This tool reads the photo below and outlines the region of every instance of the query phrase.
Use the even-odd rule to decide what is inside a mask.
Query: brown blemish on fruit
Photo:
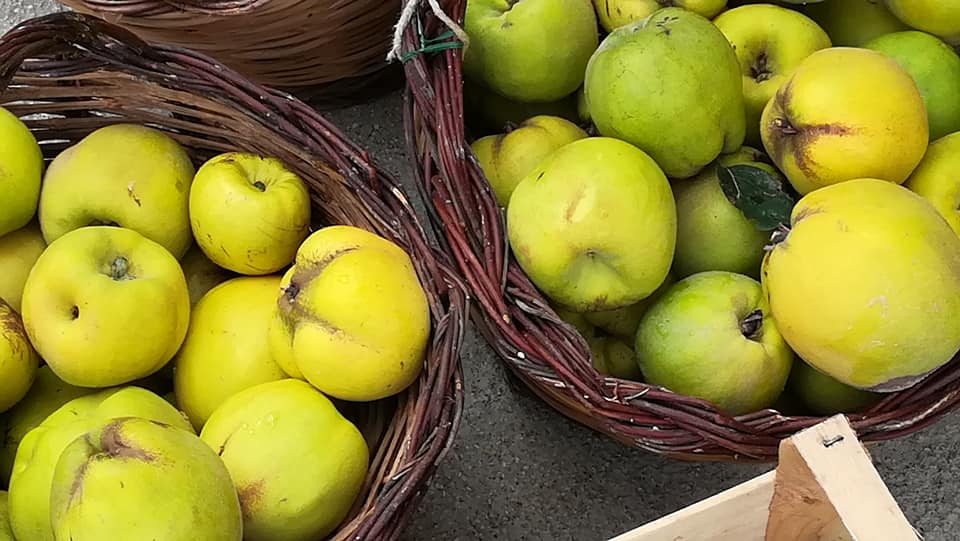
[[[585,195],[584,189],[580,187],[568,205],[565,212],[565,219],[567,222],[571,222],[576,211],[580,203],[583,199]]]
[[[113,458],[133,459],[148,462],[152,461],[156,458],[151,454],[142,449],[130,445],[122,436],[121,432],[122,424],[132,418],[121,418],[113,421],[106,425],[101,432],[100,445],[102,452],[94,456],[104,458],[108,457]]]
[[[71,485],[70,491],[69,506],[82,494],[83,485],[88,467],[93,457],[90,458],[81,465]],[[85,444],[91,449],[95,448],[89,433],[83,435]]]
[[[503,142],[506,136],[500,135],[495,137],[491,146],[491,151],[494,162],[498,161],[502,148]]]
[[[913,376],[905,376],[894,378],[886,382],[871,387],[863,388],[867,391],[881,393],[886,393],[895,392],[907,389],[914,386],[926,378],[936,370],[936,368],[926,373]]]
[[[70,505],[82,494],[85,476],[91,463],[105,460],[122,459],[138,460],[148,462],[155,460],[154,456],[142,449],[132,446],[122,437],[121,430],[122,424],[135,418],[129,417],[115,419],[108,423],[101,431],[98,446],[91,437],[91,432],[83,435],[84,441],[89,451],[99,451],[90,455],[80,466],[70,488]],[[160,426],[167,426],[159,422]]]
[[[805,125],[797,123],[794,119],[796,115],[792,114],[789,107],[792,95],[792,79],[779,89],[774,98],[781,115],[774,118],[770,121],[769,128],[773,131],[771,156],[775,162],[782,164],[784,158],[788,153],[792,156],[797,167],[807,178],[816,178],[813,170],[816,164],[810,155],[811,146],[820,138],[829,136],[840,137],[856,133],[856,129],[839,124],[815,124]]]
[[[0,325],[7,331],[22,336],[26,336],[25,329],[20,316],[4,299],[0,298],[0,308],[5,309],[4,317],[0,318]]]
[[[798,211],[796,215],[792,221],[793,226],[796,226],[800,222],[810,216],[824,212],[821,208],[817,207],[806,207]]]
[[[134,202],[138,207],[142,207],[142,204],[140,200],[136,195],[134,191],[135,182],[130,182],[127,187],[128,195]]]
[[[299,303],[298,299],[303,286],[318,276],[336,259],[348,253],[358,250],[359,246],[355,245],[342,248],[328,254],[318,261],[312,262],[299,262],[287,286],[283,289],[278,301],[279,314],[282,321],[289,331],[295,330],[295,322],[307,320],[319,325],[333,332],[343,332],[326,320],[319,318],[307,310]]]
[[[261,479],[238,488],[237,490],[240,506],[244,517],[249,517],[255,512],[263,497],[263,489],[264,481]]]

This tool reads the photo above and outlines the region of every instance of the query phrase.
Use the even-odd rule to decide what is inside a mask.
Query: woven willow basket
[[[402,86],[402,73],[384,61],[390,46],[392,30],[401,9],[397,1],[363,0],[57,0],[65,6],[82,13],[91,14],[126,28],[148,42],[176,45],[209,55],[258,83],[289,91],[317,106],[329,107],[342,105]]]
[[[505,219],[465,136],[461,49],[453,34],[425,2],[411,24],[405,29],[403,48],[408,89],[405,129],[424,199],[431,203],[431,220],[465,277],[480,308],[474,320],[501,359],[522,382],[562,414],[630,446],[685,460],[763,462],[776,461],[779,441],[826,419],[814,416],[788,416],[772,408],[733,418],[704,401],[640,382],[603,376],[593,367],[588,346],[572,326],[562,321],[512,257],[505,233]],[[928,426],[960,404],[960,360],[955,359],[909,390],[890,394],[867,410],[847,415],[858,436],[867,442],[901,437]],[[461,25],[467,0],[440,0],[447,18]]]
[[[447,258],[428,240],[399,184],[375,165],[364,152],[315,111],[290,96],[250,82],[206,56],[173,46],[148,46],[126,31],[94,17],[62,12],[24,22],[0,38],[0,105],[22,117],[39,141],[47,160],[96,129],[115,122],[141,123],[165,131],[186,147],[197,164],[220,152],[240,150],[278,157],[303,177],[311,191],[315,224],[348,224],[364,228],[396,242],[410,254],[430,304],[432,332],[423,370],[417,382],[397,396],[372,403],[352,404],[343,410],[363,431],[371,451],[371,464],[363,490],[348,518],[330,539],[378,541],[397,539],[414,512],[428,482],[457,433],[463,400],[459,358],[468,306],[467,294]]]

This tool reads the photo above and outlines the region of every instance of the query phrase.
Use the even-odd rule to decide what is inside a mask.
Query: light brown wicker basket
[[[146,41],[180,46],[209,55],[259,83],[290,91],[318,106],[325,107],[346,104],[402,85],[401,71],[384,61],[391,43],[392,30],[401,9],[397,1],[363,0],[59,0],[63,5],[82,13],[91,14],[128,29]]]

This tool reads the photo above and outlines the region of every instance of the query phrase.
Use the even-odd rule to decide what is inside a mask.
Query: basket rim
[[[345,103],[352,104],[402,87],[402,73],[393,65],[383,61],[389,47],[389,34],[400,12],[399,6],[380,2],[302,2],[290,0],[56,0],[59,4],[76,12],[94,16],[125,28],[149,42],[176,45],[209,55],[261,84],[288,91],[313,105],[326,109]],[[232,36],[228,40],[216,36]]]
[[[431,331],[423,369],[414,384],[397,395],[363,407],[376,416],[386,411],[385,427],[377,436],[367,483],[350,516],[331,535],[334,540],[396,540],[408,524],[440,463],[445,459],[458,434],[464,402],[461,358],[470,301],[467,291],[452,262],[423,227],[402,185],[321,114],[290,94],[251,81],[206,55],[176,46],[146,44],[129,31],[95,17],[74,12],[59,12],[26,20],[0,36],[0,105],[18,112],[41,142],[48,160],[70,142],[97,127],[141,117],[153,119],[186,146],[216,155],[231,142],[238,148],[248,142],[226,128],[230,120],[249,128],[284,150],[310,188],[314,213],[344,217],[324,224],[347,223],[368,229],[401,246],[409,255],[429,300]],[[161,92],[165,101],[136,102],[151,91]],[[209,124],[188,124],[185,114],[209,119]],[[118,110],[128,115],[121,120],[89,111],[111,112]],[[195,130],[198,126],[225,135],[205,135]],[[50,119],[36,118],[36,113],[53,113]]]
[[[672,458],[692,461],[775,462],[780,441],[829,417],[817,415],[787,416],[772,408],[732,418],[707,402],[644,383],[604,376],[593,367],[589,347],[573,326],[560,319],[513,258],[505,232],[505,217],[465,136],[463,91],[462,48],[454,47],[426,55],[421,48],[423,42],[435,43],[448,30],[428,6],[420,6],[417,23],[405,29],[401,54],[406,54],[407,99],[405,128],[409,155],[415,156],[416,178],[434,228],[462,272],[478,305],[472,319],[508,370],[552,408],[567,417],[624,444]],[[960,353],[913,388],[888,395],[868,409],[846,415],[862,441],[871,442],[901,437],[925,428],[960,405]],[[439,0],[446,17],[462,25],[467,0]]]

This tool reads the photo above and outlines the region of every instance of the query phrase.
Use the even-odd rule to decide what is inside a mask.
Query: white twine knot
[[[402,44],[403,33],[410,24],[422,0],[406,0],[405,6],[395,27],[393,45],[386,58],[388,63],[400,58],[400,52]],[[457,38],[463,45],[464,50],[467,47],[469,40],[467,33],[443,11],[438,0],[426,0],[435,16],[451,30]]]

